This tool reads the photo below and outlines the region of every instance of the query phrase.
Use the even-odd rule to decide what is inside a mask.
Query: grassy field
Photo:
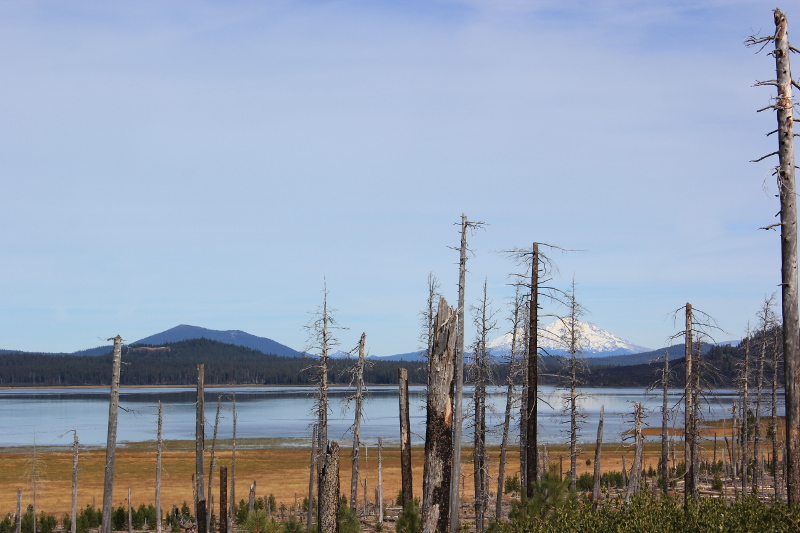
[[[285,447],[285,443],[270,441],[238,441],[236,456],[236,499],[247,499],[250,485],[254,479],[257,484],[257,497],[273,494],[278,502],[290,507],[296,502],[301,503],[308,490],[310,450],[300,447]],[[117,452],[114,491],[114,506],[126,505],[127,489],[132,488],[132,505],[155,503],[155,443],[141,443],[136,445],[120,447]],[[68,450],[39,450],[36,455],[37,487],[37,507],[59,518],[70,510],[71,498],[72,452]],[[192,501],[192,477],[195,463],[194,442],[171,441],[164,445],[162,483],[162,506],[164,510]],[[32,501],[33,449],[3,449],[0,458],[6,483],[0,486],[0,512],[12,512],[15,508],[17,491],[22,490],[23,507]],[[102,448],[80,451],[78,503],[80,507],[93,504],[97,508],[101,507],[105,452]],[[384,499],[392,503],[401,489],[399,448],[384,448],[383,453],[383,475]],[[363,480],[367,469],[370,501],[374,499],[374,489],[377,485],[377,449],[371,446],[368,451],[361,450],[361,482],[358,499],[363,499]],[[622,453],[627,454],[627,465],[632,463],[633,451],[619,444],[603,445],[602,471],[620,470]],[[350,447],[343,444],[340,470],[342,494],[349,495],[351,474]],[[413,451],[414,494],[421,495],[423,463],[423,448],[417,446]],[[463,487],[468,500],[472,485],[471,450],[465,450],[462,459]],[[570,469],[566,446],[548,449],[550,460],[558,462],[562,455],[564,473]],[[594,457],[594,446],[586,446],[578,461],[579,474],[594,468],[585,461]],[[231,447],[223,442],[217,453],[217,465],[230,467]],[[658,444],[648,444],[646,448],[645,467],[657,465]],[[517,449],[509,452],[507,474],[514,476],[519,469],[519,455]],[[490,449],[490,476],[495,480],[499,449]],[[215,472],[215,502],[219,499],[218,476]]]

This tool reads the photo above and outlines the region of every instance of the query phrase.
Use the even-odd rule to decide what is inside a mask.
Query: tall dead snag
[[[450,530],[455,531],[459,530],[459,522],[460,496],[458,487],[461,476],[461,460],[463,413],[464,353],[465,343],[464,339],[465,319],[465,288],[466,266],[468,249],[467,244],[467,233],[482,227],[486,223],[470,221],[462,213],[460,225],[461,242],[458,250],[460,255],[459,268],[458,317],[458,324],[456,346],[455,394],[453,410],[453,461],[450,486]]]
[[[318,484],[318,532],[323,533],[338,533],[339,529],[338,519],[339,497],[339,446],[337,442],[332,441],[327,444],[325,452],[321,457],[321,461]]]
[[[471,371],[474,384],[473,402],[474,416],[474,429],[473,464],[475,523],[477,532],[482,532],[484,528],[486,511],[488,506],[488,471],[486,447],[486,388],[491,378],[490,357],[487,345],[490,333],[496,328],[495,313],[490,307],[491,303],[488,297],[488,285],[486,279],[483,288],[483,296],[479,299],[478,306],[471,307],[475,314],[474,323],[477,329],[477,334],[473,349]]]
[[[773,355],[777,350],[777,346],[773,342],[773,331],[777,329],[777,320],[773,308],[775,295],[765,298],[758,315],[758,325],[760,337],[760,348],[758,362],[758,369],[756,377],[757,392],[756,407],[756,432],[754,436],[754,455],[757,459],[756,464],[756,469],[754,473],[756,479],[753,484],[754,492],[758,492],[763,480],[763,463],[760,459],[760,440],[762,423],[761,419],[763,408],[763,390],[765,366],[769,360],[768,353],[771,349]],[[778,494],[776,482],[775,487],[775,494]],[[776,382],[777,378],[773,371],[773,377]],[[773,444],[773,454],[777,446]],[[773,443],[776,442],[773,434]]]
[[[404,368],[398,368],[399,382],[399,402],[400,424],[400,443],[402,490],[402,507],[413,501],[412,469],[411,452],[411,439],[408,380],[408,371]]]
[[[127,517],[128,533],[132,533],[133,530],[132,525],[132,514],[131,491],[131,487],[128,487],[127,510]]]
[[[227,475],[228,471],[227,467],[221,466],[219,472],[220,472],[219,491],[220,489],[219,512],[220,519],[219,526],[219,533],[228,533],[228,513],[227,490]]]
[[[218,394],[218,399],[217,403],[214,428],[213,432],[208,475],[208,495],[207,500],[209,504],[206,520],[207,531],[211,531],[211,525],[213,513],[213,505],[211,505],[213,496],[212,492],[213,488],[213,475],[216,464],[215,454],[216,450],[216,444],[219,424],[222,394]]]
[[[237,506],[235,489],[236,477],[235,472],[236,450],[237,424],[236,399],[235,391],[232,396],[232,416],[233,420],[232,437],[231,467],[230,496],[229,523],[233,526],[236,515],[236,506]]]
[[[575,489],[577,482],[578,431],[585,415],[579,411],[579,402],[584,395],[578,391],[578,375],[584,362],[581,356],[582,348],[582,340],[580,332],[580,318],[585,312],[584,308],[577,302],[576,293],[576,284],[573,278],[570,290],[567,294],[568,316],[562,320],[563,328],[562,335],[559,340],[569,354],[566,362],[568,366],[568,394],[565,400],[565,409],[569,412],[570,420],[570,486]]]
[[[512,409],[514,398],[514,381],[518,374],[517,362],[515,358],[518,348],[518,337],[521,329],[520,325],[524,303],[524,299],[519,286],[517,286],[511,308],[510,322],[511,326],[511,345],[508,359],[509,371],[506,386],[506,402],[501,442],[500,456],[498,468],[496,500],[495,507],[495,520],[500,520],[502,513],[502,498],[504,490],[506,457],[508,446]]]
[[[348,399],[355,399],[355,416],[352,430],[353,436],[352,462],[350,501],[350,508],[354,513],[357,508],[357,498],[359,474],[359,459],[360,431],[362,414],[363,400],[365,357],[365,333],[362,333],[358,346],[358,360],[351,372],[351,384],[355,384],[356,390],[355,395]]]
[[[162,457],[163,445],[162,434],[163,408],[160,400],[159,402],[158,407],[157,434],[157,447],[156,470],[156,484],[155,499],[156,521],[156,533],[162,533],[161,491]]]
[[[601,405],[600,415],[598,424],[596,446],[595,450],[594,467],[593,492],[592,498],[593,504],[593,511],[598,511],[601,495],[600,489],[601,475],[601,452],[603,436],[604,409],[604,405]]]
[[[775,336],[772,354],[771,368],[772,372],[771,393],[771,420],[770,424],[772,447],[772,460],[771,467],[774,479],[775,491],[775,495],[776,499],[782,499],[781,483],[780,482],[781,478],[779,470],[779,452],[782,447],[779,442],[778,431],[778,400],[777,396],[778,382],[778,371],[780,348],[780,344],[777,338],[781,332],[777,324],[773,329]]]
[[[749,326],[745,342],[745,354],[743,362],[740,388],[741,394],[741,434],[740,438],[741,462],[741,489],[743,494],[747,494],[748,490],[747,485],[750,455],[749,448],[750,433],[749,422],[749,408],[750,404],[749,395],[750,369],[750,333]]]
[[[669,408],[668,404],[669,372],[669,351],[665,349],[664,360],[664,366],[662,372],[662,420],[661,443],[661,463],[660,467],[663,484],[663,492],[666,496],[669,491],[669,441],[668,426]]]
[[[776,62],[777,79],[759,82],[755,85],[772,85],[777,87],[777,96],[771,105],[763,109],[775,109],[777,117],[779,138],[779,151],[757,159],[759,161],[773,155],[779,155],[779,164],[776,170],[780,202],[780,222],[768,227],[781,226],[781,247],[783,343],[785,382],[786,430],[786,482],[788,502],[791,506],[800,503],[800,324],[798,314],[797,216],[794,149],[792,85],[796,85],[792,78],[790,63],[790,51],[798,51],[789,44],[787,19],[779,9],[774,9],[775,32],[773,36],[759,38],[751,35],[745,42],[749,47],[763,42],[762,48],[770,41],[774,42],[775,48],[773,52]]]
[[[110,390],[109,416],[105,467],[101,533],[111,533],[111,516],[113,509],[113,486],[118,412],[121,365],[121,355],[122,337],[118,335],[112,339],[114,343],[112,363],[112,378]]]
[[[16,514],[15,519],[16,517],[15,528],[15,533],[21,533],[21,524],[22,520],[21,507],[22,492],[19,490],[17,491],[16,510]]]
[[[455,369],[456,349],[456,315],[444,298],[440,298],[438,309],[434,323],[434,338],[429,359],[424,473],[423,478],[423,500],[421,512],[422,533],[432,533],[437,530],[441,533],[449,533],[450,487],[453,456],[453,378]]]
[[[72,485],[71,518],[70,533],[76,533],[77,503],[78,472],[78,453],[79,443],[76,429],[73,430],[74,434],[73,457]]]
[[[377,499],[378,507],[378,523],[381,524],[381,529],[384,519],[384,503],[383,492],[382,469],[382,440],[379,436],[378,441],[378,484],[377,489],[378,495]]]
[[[696,398],[694,382],[695,375],[693,333],[693,320],[691,303],[687,303],[685,308],[685,381],[684,400],[685,404],[684,417],[684,444],[685,448],[684,459],[685,470],[684,483],[684,490],[685,504],[688,504],[689,498],[697,499],[696,473],[694,468],[695,462],[694,455],[696,451],[695,411],[696,407],[694,402]]]
[[[206,533],[207,529],[206,514],[207,516],[206,502],[204,491],[204,425],[205,421],[204,416],[204,364],[197,364],[196,415],[196,470],[195,474],[196,492],[196,517],[197,533]]]
[[[627,490],[624,502],[628,503],[633,495],[638,493],[641,489],[642,459],[643,445],[642,420],[643,416],[643,404],[640,402],[634,402],[634,441],[635,451],[633,464],[631,468]]]

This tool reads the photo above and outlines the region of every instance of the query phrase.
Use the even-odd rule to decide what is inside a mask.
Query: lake
[[[0,447],[30,446],[34,443],[47,447],[72,445],[72,429],[77,432],[83,446],[105,446],[107,430],[109,389],[105,388],[0,389]],[[236,394],[237,438],[280,439],[283,445],[306,445],[310,440],[314,389],[309,387],[217,387],[205,389],[206,439],[211,439],[218,395],[223,395],[218,438],[227,439],[232,437],[232,396]],[[154,441],[156,437],[157,403],[162,402],[164,411],[163,432],[164,440],[193,440],[195,429],[195,390],[192,386],[121,389],[117,442],[124,443]],[[642,401],[648,411],[650,426],[660,427],[661,396],[648,395],[641,389],[596,388],[582,390],[586,395],[581,402],[584,417],[580,438],[583,442],[594,441],[601,404],[605,406],[604,441],[619,441],[623,431],[631,427],[633,401]],[[396,386],[370,387],[362,427],[362,441],[372,445],[381,436],[388,444],[399,443],[398,394]],[[568,416],[562,412],[564,390],[542,386],[540,393],[539,422],[541,442],[555,443],[568,441]],[[353,440],[348,431],[353,421],[352,409],[347,410],[346,399],[351,393],[344,389],[334,388],[330,393],[329,438],[344,443]],[[501,425],[505,407],[505,389],[490,386],[487,401],[487,439],[490,444],[498,444],[501,437],[497,428]],[[424,386],[410,387],[412,442],[422,444],[425,432]],[[704,406],[704,418],[711,419],[729,417],[731,403],[738,393],[734,390],[716,390],[710,403]],[[671,408],[679,403],[682,391],[673,389],[669,394]],[[472,388],[465,387],[464,411],[468,414]],[[676,409],[671,415],[680,427],[683,422],[682,412]],[[518,443],[518,428],[512,431],[512,440]],[[468,419],[463,432],[471,439]]]

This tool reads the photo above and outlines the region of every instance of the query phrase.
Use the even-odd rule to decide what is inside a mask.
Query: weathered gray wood
[[[465,287],[467,252],[467,231],[469,224],[466,215],[461,214],[461,244],[459,250],[460,257],[459,264],[459,282],[458,295],[456,352],[455,385],[453,411],[453,455],[454,459],[452,464],[449,501],[450,531],[458,531],[460,523],[459,511],[460,507],[460,498],[458,488],[461,469],[462,430],[463,420],[463,399],[464,369]]]
[[[216,466],[215,451],[219,424],[221,404],[221,399],[222,395],[218,393],[218,398],[216,410],[215,422],[214,426],[210,456],[208,478],[208,495],[207,500],[209,503],[206,524],[207,531],[211,531],[211,526],[213,511],[212,497],[213,485],[213,474]]]
[[[16,518],[15,516],[15,533],[21,533],[21,528],[22,516],[21,511],[22,509],[21,504],[22,494],[21,490],[18,490],[17,493]]]
[[[625,497],[625,502],[628,503],[633,495],[639,493],[641,489],[642,457],[643,447],[642,422],[643,414],[643,404],[640,402],[634,402],[634,432],[635,448],[634,459],[629,478],[629,481]]]
[[[661,474],[663,482],[663,492],[666,496],[669,491],[669,451],[668,418],[669,414],[668,397],[669,375],[669,351],[665,349],[664,360],[664,366],[662,372],[662,421],[661,444]]]
[[[79,444],[77,431],[73,430],[74,434],[73,457],[72,486],[71,516],[70,533],[76,533],[77,507],[78,468],[78,454]]]
[[[473,403],[474,415],[473,438],[473,477],[475,520],[476,531],[480,533],[484,530],[486,514],[488,503],[488,480],[486,442],[486,387],[490,378],[489,359],[486,346],[491,332],[496,326],[493,316],[494,312],[489,309],[488,284],[485,279],[482,296],[474,309],[476,313],[475,322],[477,329],[477,339],[473,349],[473,358],[472,371],[474,384]]]
[[[772,457],[772,470],[774,474],[775,494],[775,499],[782,500],[781,479],[778,460],[780,447],[778,433],[778,400],[777,396],[778,382],[778,372],[779,346],[776,338],[773,346],[771,367],[772,371],[771,392],[771,425]],[[778,328],[774,328],[777,336]]]
[[[749,396],[750,366],[750,333],[749,327],[745,341],[745,353],[742,370],[741,385],[742,404],[741,405],[741,425],[742,429],[741,434],[741,490],[743,494],[747,494],[748,490],[747,483],[749,471],[750,452],[749,447],[750,433],[748,412],[750,403]]]
[[[221,465],[220,470],[219,491],[220,489],[219,510],[220,521],[219,526],[219,533],[228,533],[228,503],[227,499],[228,475],[228,468]]]
[[[378,523],[382,525],[384,521],[384,514],[383,510],[384,506],[383,490],[382,473],[382,440],[379,436],[378,441],[378,496],[377,500],[378,506]]]
[[[257,482],[254,479],[250,486],[248,502],[248,513],[252,513],[255,507],[256,489]]]
[[[128,533],[132,533],[133,530],[132,525],[132,514],[131,491],[131,487],[128,487],[127,508],[127,519]]]
[[[196,469],[195,473],[196,493],[196,517],[197,533],[207,533],[207,510],[204,489],[204,428],[205,424],[204,413],[204,364],[197,364],[196,412]]]
[[[121,364],[121,355],[122,339],[120,335],[113,338],[114,344],[112,360],[112,377],[110,389],[109,415],[104,478],[104,487],[102,512],[101,533],[111,533],[111,514],[113,510],[113,488],[116,442]]]
[[[339,529],[338,516],[340,482],[339,477],[339,446],[337,442],[332,441],[327,444],[325,452],[321,457],[321,461],[318,485],[318,529],[320,533],[338,533]]]
[[[232,415],[233,419],[232,438],[231,466],[230,483],[230,499],[229,522],[232,528],[236,517],[236,506],[237,506],[235,489],[236,479],[235,469],[236,461],[236,448],[237,426],[236,395],[235,391],[232,396]]]
[[[424,473],[423,478],[423,500],[421,512],[422,533],[432,533],[438,529],[440,533],[449,533],[449,524],[451,471],[453,462],[453,379],[455,370],[456,348],[456,315],[445,299],[441,297],[435,319],[433,348],[429,361]]]
[[[155,500],[156,516],[156,533],[162,533],[162,521],[161,498],[161,485],[162,463],[163,441],[162,435],[163,413],[163,406],[159,400],[158,409],[157,435],[156,482]]]
[[[359,471],[359,457],[360,435],[363,401],[364,376],[365,358],[365,333],[362,333],[358,346],[359,355],[355,370],[354,378],[356,387],[355,400],[355,412],[353,430],[352,462],[350,500],[350,508],[354,513],[357,508],[357,502]]]
[[[315,423],[312,428],[311,457],[310,456],[309,477],[308,500],[306,523],[308,528],[311,527],[313,520],[314,496],[314,492],[316,468],[317,446],[317,427]]]
[[[689,499],[697,499],[697,490],[694,466],[694,454],[696,450],[695,441],[695,407],[694,403],[695,397],[695,370],[693,335],[692,305],[688,302],[685,307],[685,362],[686,370],[684,398],[685,406],[684,419],[684,462],[685,466],[684,485],[684,491],[685,505],[688,505]]]
[[[601,479],[601,453],[603,437],[604,409],[604,405],[601,405],[600,415],[598,424],[594,463],[594,479],[592,501],[593,499],[593,509],[595,512],[598,510],[601,497],[600,483]]]
[[[410,412],[409,407],[408,372],[405,368],[398,368],[399,386],[400,439],[401,471],[402,501],[403,508],[408,503],[413,501],[411,441]]]

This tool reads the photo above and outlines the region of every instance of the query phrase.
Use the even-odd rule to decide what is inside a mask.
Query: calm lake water
[[[67,389],[0,389],[0,447],[37,445],[46,446],[66,446],[72,443],[72,429],[77,430],[81,444],[87,446],[104,446],[106,442],[109,388]],[[206,440],[211,438],[218,394],[223,396],[218,438],[227,439],[232,436],[232,397],[235,392],[237,416],[237,438],[282,439],[284,445],[304,445],[310,440],[314,389],[307,387],[234,387],[206,389]],[[154,441],[156,437],[157,405],[160,400],[164,407],[163,433],[165,440],[193,440],[195,429],[195,389],[188,388],[126,388],[121,391],[117,441],[121,443]],[[644,394],[642,389],[602,389],[584,389],[586,396],[582,399],[583,423],[580,439],[585,442],[594,441],[601,404],[605,406],[604,440],[621,440],[622,432],[631,426],[632,401],[641,401],[649,411],[649,422],[654,427],[660,427],[661,397]],[[362,425],[362,441],[372,445],[380,436],[388,443],[399,443],[397,386],[371,387],[365,406],[365,419]],[[568,417],[562,413],[563,391],[546,386],[540,393],[547,403],[540,403],[539,422],[541,439],[545,442],[562,442],[567,440]],[[345,443],[353,438],[348,432],[353,420],[352,409],[347,409],[345,398],[351,393],[343,389],[332,389],[330,395],[329,438]],[[498,386],[489,390],[487,425],[491,430],[487,437],[490,443],[499,443],[501,435],[495,428],[501,425],[505,407],[505,390]],[[425,431],[424,387],[410,387],[412,438],[417,445],[423,442]],[[703,410],[706,419],[728,417],[736,391],[718,389]],[[679,403],[681,391],[675,390],[670,392],[670,407]],[[464,405],[466,414],[472,389],[466,388]],[[672,415],[682,426],[682,412],[675,410]],[[465,434],[470,435],[469,421],[465,421]],[[517,443],[518,429],[514,429],[512,440]]]

